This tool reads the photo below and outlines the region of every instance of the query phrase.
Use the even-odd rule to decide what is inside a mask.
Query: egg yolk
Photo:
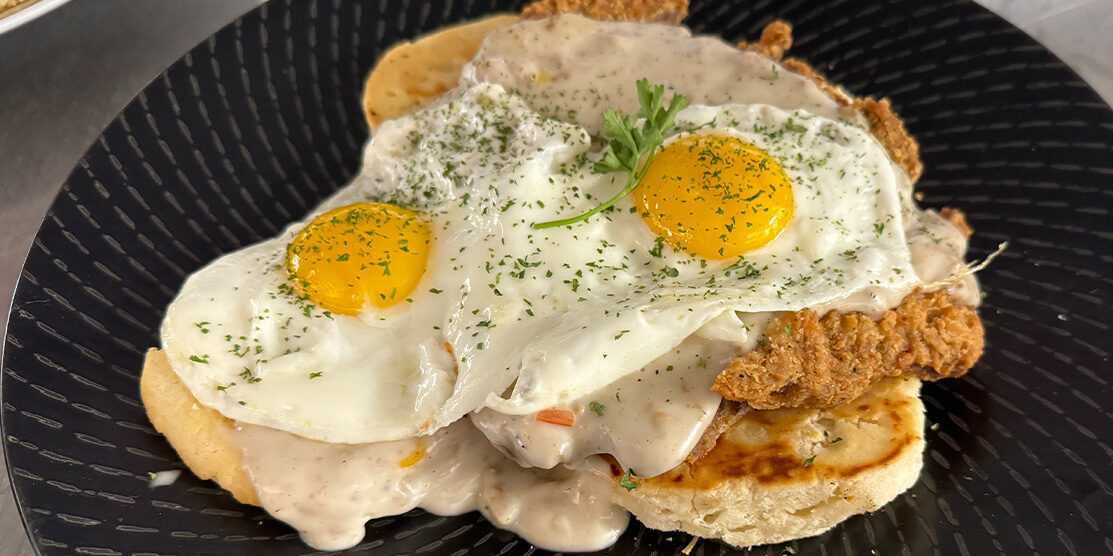
[[[379,203],[357,203],[335,209],[320,215],[302,229],[288,246],[286,268],[301,292],[311,302],[331,312],[346,315],[356,315],[369,305],[386,307],[404,299],[412,292],[424,273],[428,256],[431,234],[428,226],[415,212],[392,205]]]
[[[794,206],[791,185],[781,166],[764,151],[735,137],[714,135],[691,135],[670,143],[655,156],[641,181],[634,191],[634,201],[638,212],[651,230],[675,248],[706,259],[725,259],[739,256],[763,246],[778,237],[792,216]]]

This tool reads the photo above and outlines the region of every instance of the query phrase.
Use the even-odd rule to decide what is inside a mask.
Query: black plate
[[[354,175],[367,132],[360,110],[361,82],[383,47],[423,31],[519,4],[500,0],[421,2],[388,0],[361,2],[273,0],[219,32],[158,77],[108,128],[71,173],[38,233],[17,288],[3,355],[3,432],[13,486],[33,542],[42,553],[300,553],[308,551],[289,528],[187,473],[171,487],[148,489],[147,472],[183,466],[168,445],[151,428],[138,401],[137,374],[145,348],[156,344],[162,311],[186,275],[218,255],[274,234]],[[872,0],[695,2],[688,22],[696,31],[751,39],[775,16],[796,24],[795,53],[855,93],[890,96],[923,146],[926,171],[920,186],[925,205],[965,208],[975,229],[971,256],[979,258],[1007,239],[1013,246],[981,276],[987,295],[982,310],[988,333],[988,352],[969,378],[924,386],[929,444],[920,483],[877,513],[850,519],[827,534],[790,544],[799,554],[992,554],[1089,554],[1113,552],[1113,375],[1110,359],[1113,341],[1113,113],[1074,73],[1024,34],[969,1],[898,2]],[[443,519],[418,511],[373,521],[361,550],[376,554],[419,552],[530,553],[531,545],[486,523],[477,513]],[[612,553],[673,553],[688,543],[688,535],[650,531],[634,523]],[[701,542],[696,554],[730,552],[717,542]],[[753,549],[754,553],[780,555],[785,546]]]

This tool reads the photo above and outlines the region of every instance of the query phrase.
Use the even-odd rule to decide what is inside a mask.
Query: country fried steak
[[[705,430],[700,439],[686,458],[686,462],[691,463],[700,459],[717,445],[719,438],[736,424],[751,409],[747,404],[735,401],[724,399],[721,403],[711,422]]]
[[[920,177],[923,168],[919,155],[919,145],[908,132],[901,119],[893,110],[889,100],[870,97],[853,98],[840,88],[832,85],[808,63],[796,58],[783,58],[792,43],[792,26],[783,21],[776,20],[765,26],[758,42],[738,42],[739,49],[757,53],[782,64],[785,68],[809,78],[833,99],[844,105],[851,106],[865,114],[870,124],[870,131],[886,149],[891,158],[904,169],[913,183]]]
[[[858,396],[876,381],[884,377],[907,376],[930,381],[961,376],[980,358],[984,344],[982,324],[973,308],[956,304],[944,290],[930,293],[915,292],[906,297],[898,307],[885,312],[877,321],[860,312],[839,313],[832,311],[821,317],[811,310],[788,313],[774,320],[766,330],[763,343],[749,353],[735,360],[718,376],[713,389],[728,400],[742,401],[754,409],[767,410],[789,407],[823,408],[841,404]]]
[[[884,377],[911,376],[928,381],[960,376],[972,367],[983,350],[984,338],[981,322],[973,308],[959,305],[944,291],[929,293],[915,292],[876,321],[861,313],[829,313],[821,317],[809,309],[784,315],[769,324],[763,344],[748,354],[735,360],[718,378],[713,389],[726,399],[686,462],[695,462],[714,448],[722,434],[736,424],[750,409],[827,408],[852,400]],[[889,99],[855,98],[829,82],[805,61],[784,56],[792,45],[792,25],[776,19],[765,26],[758,41],[737,43],[740,49],[757,53],[809,78],[836,101],[865,113],[872,133],[914,183],[922,173],[919,146],[893,110]],[[967,237],[972,233],[964,214],[958,209],[944,207],[939,214]]]
[[[560,14],[575,13],[598,20],[667,23],[677,25],[688,15],[688,0],[538,0],[524,7],[521,12],[521,17],[525,19],[538,19]]]

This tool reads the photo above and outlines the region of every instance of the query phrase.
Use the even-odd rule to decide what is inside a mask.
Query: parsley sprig
[[[650,85],[644,77],[636,83],[640,107],[637,117],[645,120],[639,128],[635,118],[621,115],[617,110],[607,109],[603,116],[603,130],[610,138],[609,149],[601,160],[593,166],[594,173],[605,174],[622,171],[628,175],[624,187],[610,199],[590,210],[577,216],[558,220],[531,224],[532,228],[539,229],[568,225],[583,221],[600,212],[609,208],[633,191],[644,176],[667,132],[674,126],[676,114],[690,103],[683,95],[675,94],[667,107],[663,106],[664,85]],[[638,164],[644,156],[645,164]]]

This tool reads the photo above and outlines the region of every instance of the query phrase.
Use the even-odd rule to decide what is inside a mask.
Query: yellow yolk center
[[[713,135],[690,135],[671,143],[655,156],[644,177],[634,191],[634,199],[638,212],[652,231],[674,247],[707,259],[725,259],[739,256],[763,246],[776,238],[784,229],[793,214],[793,194],[789,180],[780,165],[763,150],[734,137]]]
[[[313,303],[331,312],[348,315],[357,315],[367,306],[387,307],[406,298],[424,275],[431,237],[427,224],[412,211],[392,205],[377,203],[357,203],[335,209],[320,215],[302,229],[288,246],[286,268],[301,292]]]

